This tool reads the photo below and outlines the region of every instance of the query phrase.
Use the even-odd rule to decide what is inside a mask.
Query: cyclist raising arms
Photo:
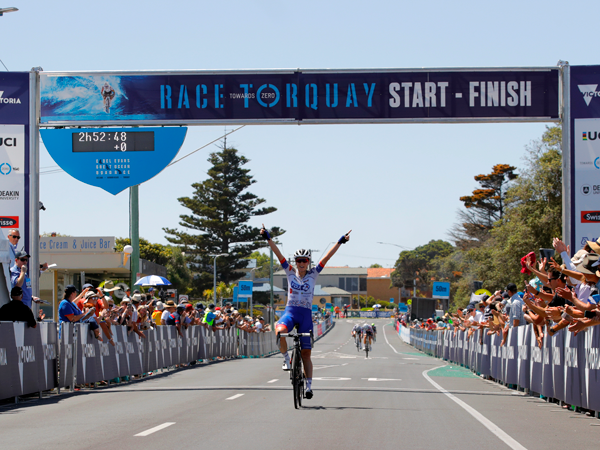
[[[276,333],[289,333],[297,324],[299,333],[309,333],[313,330],[312,315],[312,303],[316,279],[330,258],[334,255],[341,245],[348,241],[351,230],[340,238],[335,246],[334,245],[321,260],[317,266],[309,269],[311,254],[309,250],[301,249],[296,251],[294,255],[296,270],[288,263],[263,225],[260,234],[267,242],[279,260],[283,269],[285,270],[288,282],[287,304],[283,315],[276,325]],[[306,378],[306,390],[305,395],[307,399],[313,398],[312,385],[312,376],[313,368],[311,358],[311,337],[301,337],[301,352]],[[280,350],[284,357],[283,370],[290,370],[290,358],[287,351],[287,343],[285,339],[279,339]]]

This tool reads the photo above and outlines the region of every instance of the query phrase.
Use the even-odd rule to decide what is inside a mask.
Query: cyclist
[[[310,269],[311,255],[310,250],[300,249],[295,252],[294,257],[296,270],[290,265],[280,251],[263,225],[260,233],[278,258],[286,274],[289,288],[287,295],[288,299],[284,313],[280,320],[276,323],[277,334],[287,333],[297,326],[299,334],[312,332],[313,326],[311,314],[313,297],[316,279],[330,258],[334,255],[341,245],[348,241],[351,230],[340,238],[335,246],[329,250],[316,267]],[[310,400],[313,396],[312,384],[311,337],[301,337],[301,352],[306,378],[306,388],[305,397]],[[290,370],[291,366],[287,348],[286,339],[279,339],[280,350],[284,357],[283,370]]]
[[[362,328],[361,324],[356,323],[352,329],[351,334],[354,338],[356,342],[358,339],[359,349],[362,349],[361,340]]]
[[[371,343],[372,345],[373,330],[370,324],[364,323],[362,327],[363,341],[364,344],[367,345],[367,337],[369,340],[369,349],[373,348],[372,347]]]
[[[372,323],[371,325],[373,332],[373,342],[376,342],[376,338],[377,332],[375,323]]]
[[[109,84],[108,82],[105,82],[101,89],[101,94],[103,98],[104,103],[106,112],[109,112],[110,108],[110,104],[112,100],[115,96],[115,92],[113,88]]]

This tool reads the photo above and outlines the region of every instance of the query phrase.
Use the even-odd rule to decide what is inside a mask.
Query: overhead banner
[[[0,78],[0,223],[1,233],[6,237],[10,229],[19,229],[22,238],[18,245],[18,249],[25,248],[29,249],[28,243],[29,235],[29,216],[28,212],[29,204],[29,113],[29,73],[15,73],[1,73]]]
[[[571,243],[574,252],[585,245],[586,241],[597,240],[600,236],[600,88],[600,66],[571,66],[570,70],[571,86],[570,98],[572,127],[571,142],[571,198],[569,203],[571,207],[571,223],[573,239]]]
[[[41,73],[41,126],[80,125],[95,125],[275,123],[473,122],[490,121],[546,121],[559,119],[559,68],[486,69],[356,70],[299,70],[220,72],[85,72]]]

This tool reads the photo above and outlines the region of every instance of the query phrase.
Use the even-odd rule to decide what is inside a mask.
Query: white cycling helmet
[[[310,264],[311,258],[311,251],[309,250],[303,249],[299,249],[293,254],[294,260],[298,258],[308,258]]]

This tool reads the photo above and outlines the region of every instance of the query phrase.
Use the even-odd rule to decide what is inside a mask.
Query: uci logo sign
[[[13,137],[13,138],[8,137],[6,138],[0,137],[0,146],[12,147],[16,147],[17,145],[17,139]]]

